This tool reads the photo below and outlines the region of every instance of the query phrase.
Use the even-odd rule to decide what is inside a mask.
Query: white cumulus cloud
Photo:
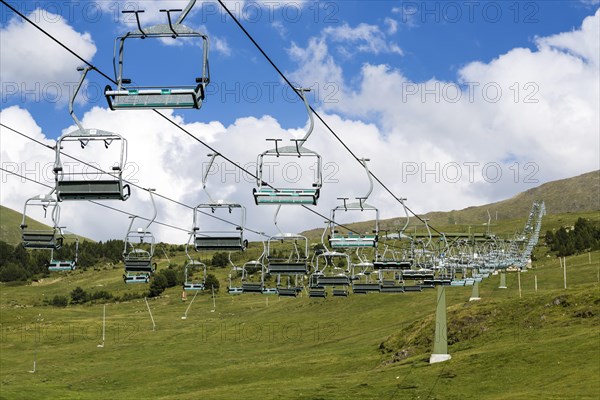
[[[536,39],[537,49],[515,48],[488,62],[473,61],[465,64],[459,71],[454,81],[444,81],[433,78],[419,82],[413,81],[400,70],[388,65],[365,63],[359,76],[349,84],[341,85],[339,101],[322,103],[329,114],[340,113],[346,117],[375,123],[379,130],[378,135],[351,147],[357,150],[383,143],[379,159],[388,161],[380,166],[375,162],[371,169],[415,203],[418,210],[449,209],[499,200],[546,181],[572,176],[598,168],[600,89],[598,61],[598,11],[573,31]],[[312,53],[316,57],[304,56],[306,62],[290,74],[297,79],[316,79],[318,70],[323,78],[332,79],[326,71],[335,71],[338,76],[345,73],[341,63],[336,62],[323,40],[315,36],[306,49],[292,49],[291,55]],[[443,184],[454,180],[457,171],[460,176],[459,181],[445,188]],[[342,29],[339,37],[353,37]]]
[[[534,50],[517,48],[500,55],[488,62],[471,61],[460,69],[455,81],[429,80],[415,83],[401,71],[388,65],[364,64],[354,86],[343,85],[344,69],[329,52],[332,37],[319,36],[310,39],[306,48],[293,44],[288,53],[300,66],[289,75],[299,83],[337,82],[341,87],[338,103],[323,103],[318,111],[344,142],[360,157],[371,158],[370,168],[398,197],[408,197],[407,204],[416,211],[448,210],[502,199],[545,181],[571,176],[598,168],[600,88],[598,64],[592,50],[598,23],[598,13],[583,21],[582,28],[536,40],[538,47]],[[113,111],[95,106],[81,117],[85,127],[102,129],[122,134],[129,142],[127,178],[169,197],[192,206],[206,200],[201,181],[209,150],[151,111]],[[235,162],[254,173],[256,155],[273,146],[264,139],[281,138],[289,145],[288,139],[301,137],[305,127],[284,127],[270,115],[241,117],[227,127],[218,121],[190,122],[170,111],[161,112]],[[359,165],[317,120],[314,132],[305,146],[323,155],[325,180],[317,210],[327,216],[339,197],[362,196],[368,190],[368,180]],[[256,185],[254,180],[217,158],[217,166],[207,185],[214,197],[239,202],[248,208],[248,227],[270,233],[276,232],[272,219],[275,207],[254,205],[252,190]],[[128,223],[127,216],[83,202],[63,202],[63,222],[71,230],[96,239],[123,237]],[[35,164],[53,163],[53,152],[2,128],[1,137],[2,163],[19,172],[35,171]],[[47,190],[4,173],[0,199],[3,205],[20,210],[27,197]],[[282,231],[296,231],[323,225],[323,218],[296,206],[283,208],[279,220]],[[2,111],[2,122],[50,144],[42,130],[27,111],[16,106]],[[192,226],[192,212],[188,209],[158,197],[158,220],[187,229]],[[152,215],[147,193],[136,189],[126,202],[106,202],[112,206],[143,216]],[[384,218],[402,215],[402,207],[376,184],[369,203],[379,207]],[[113,162],[114,154],[101,148],[90,153],[73,146],[72,152],[105,168]],[[166,227],[154,226],[158,240],[183,244],[186,234]],[[276,159],[272,170],[277,178],[296,171],[297,166],[284,164]],[[335,33],[349,42],[364,43],[364,36],[343,29]],[[290,104],[290,112],[303,112],[302,103]],[[309,168],[301,168],[304,179],[315,172]],[[353,220],[367,219],[369,215],[354,215]],[[210,220],[202,227],[211,228]]]
[[[48,40],[46,36],[30,24],[22,19],[15,17],[9,21],[7,25],[0,30],[0,46],[3,55],[0,59],[0,79],[3,83],[2,87],[3,95],[9,97],[15,95],[22,91],[58,91],[64,89],[64,82],[76,83],[80,75],[75,69],[83,63],[74,56],[67,52],[54,42]],[[27,16],[38,23],[37,24],[86,60],[91,60],[95,54],[97,49],[90,34],[77,32],[59,15],[55,15],[45,10],[37,9]],[[62,95],[61,99],[66,102],[67,97]]]

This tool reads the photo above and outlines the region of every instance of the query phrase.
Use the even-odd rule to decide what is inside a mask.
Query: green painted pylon
[[[477,281],[475,281],[473,286],[472,293],[471,297],[470,297],[469,301],[476,301],[481,300],[479,293],[479,282]]]
[[[501,289],[505,289],[507,288],[506,283],[506,274],[505,272],[501,272],[500,275],[500,284],[499,288]]]
[[[430,357],[430,364],[446,361],[452,357],[448,354],[447,335],[446,301],[445,296],[445,285],[439,285],[437,293],[436,322],[434,344],[433,352]]]

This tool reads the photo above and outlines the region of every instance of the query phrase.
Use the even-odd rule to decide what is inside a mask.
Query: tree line
[[[179,267],[172,265],[165,269],[159,271],[153,276],[148,291],[133,293],[128,292],[119,297],[106,290],[101,290],[93,292],[88,292],[79,286],[72,290],[69,297],[62,295],[56,295],[51,299],[46,301],[47,304],[58,307],[65,307],[70,304],[74,305],[92,302],[113,302],[126,301],[138,298],[149,297],[157,297],[161,295],[165,289],[182,285],[184,280],[183,267]],[[220,286],[218,278],[213,274],[207,274],[205,284],[206,287],[211,289],[208,293],[212,293],[212,289],[217,293]]]
[[[546,244],[550,247],[551,251],[556,252],[559,257],[569,256],[586,251],[600,250],[600,225],[583,218],[579,218],[572,229],[568,229],[564,227],[559,228],[556,232],[547,231],[545,237]]]
[[[55,260],[66,261],[74,260],[76,253],[76,244],[71,242],[64,245],[53,253],[49,250],[28,250],[19,245],[14,246],[0,240],[0,282],[25,281],[48,276],[48,267],[51,257]],[[101,265],[115,265],[122,261],[123,257],[124,242],[120,240],[110,240],[103,242],[81,241],[78,246],[77,257],[77,268],[85,269]],[[160,243],[161,248],[165,250],[169,256],[175,256],[176,252],[185,250],[184,245],[172,245]]]
[[[21,281],[47,276],[50,259],[65,261],[75,259],[76,249],[76,243],[66,243],[59,249],[52,252],[48,250],[34,250],[30,251],[19,245],[13,246],[0,240],[0,281],[4,282]],[[103,242],[81,241],[77,253],[77,267],[85,269],[100,264],[115,264],[122,260],[122,255],[124,243],[122,240],[110,240]]]

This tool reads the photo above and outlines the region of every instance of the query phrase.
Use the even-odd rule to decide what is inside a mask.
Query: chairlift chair
[[[112,110],[123,109],[159,109],[163,108],[176,109],[200,109],[205,96],[206,87],[210,81],[209,62],[208,58],[209,48],[209,39],[207,35],[184,25],[183,21],[194,6],[196,0],[191,0],[183,11],[179,9],[165,9],[159,11],[166,13],[168,24],[162,24],[141,28],[140,15],[144,10],[125,10],[121,13],[135,15],[138,29],[131,31],[115,40],[113,63],[117,87],[113,90],[111,86],[107,85],[104,93],[109,106]],[[200,74],[195,80],[195,84],[185,85],[139,86],[132,85],[132,79],[124,77],[124,48],[126,39],[163,39],[170,37],[174,39],[181,38],[198,38],[202,40],[202,64]],[[171,13],[182,11],[175,23],[172,22]]]
[[[183,291],[196,291],[205,290],[206,273],[207,269],[206,265],[199,261],[193,259],[189,253],[188,249],[194,236],[194,231],[189,236],[188,242],[186,244],[185,252],[188,259],[185,265],[184,270],[184,276]],[[194,278],[194,271],[202,271],[202,280],[194,279]]]
[[[311,277],[311,284],[313,289],[325,288],[331,286],[333,296],[346,296],[348,286],[352,284],[351,275],[351,260],[349,255],[343,252],[328,249],[325,243],[325,237],[326,227],[323,232],[322,237],[322,245],[326,250],[317,255],[316,259],[315,270]]]
[[[56,260],[52,257],[48,265],[48,271],[53,272],[58,272],[73,271],[76,267],[76,265],[74,261],[64,260]]]
[[[87,74],[91,67],[77,68],[83,72],[78,85],[69,102],[69,112],[79,129],[63,135],[58,139],[55,148],[55,161],[53,171],[55,175],[55,190],[58,201],[69,200],[126,200],[130,195],[130,186],[123,183],[122,176],[127,155],[127,140],[120,135],[99,129],[85,129],[74,113],[73,104]],[[86,179],[87,172],[66,172],[61,159],[61,151],[67,142],[78,142],[83,149],[91,142],[102,142],[107,150],[113,142],[120,143],[120,156],[113,166],[110,172],[100,172],[103,179],[94,180]]]
[[[329,244],[332,249],[342,249],[364,247],[371,247],[376,248],[378,243],[379,221],[379,209],[366,203],[373,189],[373,181],[367,165],[368,159],[363,159],[360,160],[365,169],[369,180],[370,186],[369,190],[365,196],[355,198],[359,201],[355,203],[347,203],[348,198],[337,198],[343,201],[343,205],[335,207],[331,212],[330,225],[330,233]],[[356,212],[354,211],[365,212],[373,212],[375,217],[375,223],[374,228],[371,233],[362,234],[354,233],[343,234],[337,230],[336,214],[343,212]]]
[[[153,235],[149,230],[150,225],[154,222],[157,214],[157,209],[154,201],[153,194],[154,189],[148,189],[153,207],[154,213],[152,218],[145,227],[134,230],[133,225],[135,220],[139,216],[130,216],[130,224],[124,242],[124,247],[123,256],[125,267],[125,273],[123,277],[125,283],[148,283],[151,276],[156,270],[156,263],[153,262],[153,258],[155,246],[155,240]],[[145,244],[145,248],[140,247]]]
[[[246,210],[244,206],[237,204],[229,204],[223,203],[221,204],[201,204],[196,207],[194,211],[194,217],[198,213],[206,213],[206,211],[213,212],[217,210],[227,210],[231,212],[236,209],[241,215],[241,223],[233,231],[206,231],[202,230],[197,226],[194,227],[194,242],[196,251],[208,251],[212,250],[227,251],[244,251],[249,243],[243,239],[243,235],[245,215]]]
[[[309,271],[307,253],[308,255],[308,240],[305,236],[288,233],[275,235],[269,238],[267,242],[267,272],[272,275],[276,274],[285,275],[306,275]],[[295,254],[290,255],[290,257],[274,256],[274,243],[292,243]],[[301,254],[299,249],[304,249]]]
[[[266,256],[266,244],[262,239],[263,250],[260,256],[255,260],[247,261],[242,267],[244,271],[244,278],[242,282],[242,288],[244,293],[263,293],[265,286],[264,282],[265,280],[265,274],[266,268],[263,261]],[[255,278],[251,279],[258,272],[260,280],[257,282]]]
[[[394,250],[390,250],[387,240],[389,239],[389,235],[385,235],[384,251],[380,258],[374,262],[374,270],[377,274],[380,287],[378,291],[382,293],[404,293],[404,283],[401,272],[407,269],[410,269],[410,261],[397,259],[396,255]],[[403,234],[399,233],[397,238],[401,238]],[[387,253],[391,253],[391,257],[387,256]],[[391,236],[395,238],[397,236]]]
[[[309,271],[308,257],[309,251],[309,243],[306,237],[298,234],[288,233],[283,233],[279,228],[277,222],[277,218],[282,205],[279,205],[274,216],[274,223],[280,233],[270,237],[267,241],[266,259],[267,261],[267,272],[271,275],[306,275]],[[274,245],[277,243],[292,245],[290,256],[286,257],[280,253],[276,255]]]
[[[304,144],[312,133],[314,126],[314,118],[306,97],[305,92],[311,89],[297,88],[295,89],[302,97],[309,116],[309,126],[307,131],[302,139],[290,139],[295,145],[279,147],[279,143],[282,139],[268,139],[266,140],[274,142],[275,147],[260,154],[257,159],[257,183],[258,187],[253,189],[253,196],[257,205],[265,204],[284,205],[282,204],[299,205],[316,205],[320,194],[320,190],[322,186],[322,163],[321,156],[316,152],[305,148]],[[264,167],[267,161],[273,158],[279,159],[280,157],[313,158],[317,164],[316,169],[316,177],[311,187],[293,188],[289,187],[285,188],[276,187],[272,187],[265,182],[263,173]]]
[[[406,280],[406,279],[411,280],[429,280],[434,279],[435,272],[430,269],[411,269],[402,271],[402,278]]]
[[[228,293],[231,294],[241,294],[244,292],[243,288],[242,283],[245,279],[245,275],[246,271],[243,267],[239,267],[235,265],[231,259],[231,252],[228,252],[228,259],[230,266],[231,264],[231,269],[229,274],[229,278]],[[239,270],[241,272],[239,284],[238,286],[237,282],[237,274]],[[234,286],[234,278],[232,272],[235,274],[236,283]]]
[[[59,260],[54,258],[54,249],[51,249],[51,257],[48,266],[48,271],[53,272],[74,271],[77,267],[79,240],[77,236],[73,234],[75,242],[75,251],[74,256],[72,260]],[[61,233],[63,233],[64,227],[60,227]]]
[[[51,194],[35,196],[26,200],[23,211],[22,220],[20,227],[23,247],[31,249],[52,249],[57,250],[62,247],[64,237],[62,231],[58,226],[60,215],[59,203]],[[43,207],[45,218],[50,207],[50,217],[52,221],[52,226],[47,228],[38,229],[34,229],[29,226],[27,219],[29,215],[27,210],[31,211],[31,207]]]
[[[410,218],[407,208],[405,204],[406,198],[401,198],[400,201],[403,207],[406,218],[405,225],[396,233],[383,235],[384,243],[384,250],[381,255],[377,254],[377,259],[373,262],[375,271],[383,271],[387,270],[392,271],[399,271],[409,269],[412,267],[412,260],[406,258],[405,252],[400,260],[396,255],[396,251],[390,248],[387,240],[396,240],[401,243],[402,239],[406,238],[410,239],[410,237],[404,234],[404,232],[409,224]],[[389,254],[392,256],[387,256]]]
[[[283,278],[286,279],[285,285],[281,284],[280,280],[281,276],[278,276],[278,280],[277,291],[279,296],[286,297],[297,297],[298,293],[299,293],[303,290],[303,286],[299,285],[298,281],[299,279],[299,275],[288,275]]]
[[[312,298],[325,298],[327,297],[327,293],[325,289],[319,288],[310,288],[309,291],[309,297]]]
[[[242,267],[245,271],[244,275],[244,279],[242,282],[242,288],[244,293],[263,293],[264,287],[264,266],[260,263],[261,273],[261,278],[259,282],[251,281],[249,275],[248,268],[255,267],[258,265],[254,262],[247,262]]]
[[[358,281],[365,277],[367,281],[374,272],[374,263],[368,260],[366,256],[361,251],[365,249],[361,247],[357,247],[355,253],[355,258],[359,261],[355,262],[353,258],[351,258],[351,277],[352,281]],[[375,258],[377,258],[377,254],[375,254]]]
[[[354,282],[353,281],[352,286],[353,293],[358,294],[366,294],[370,292],[380,292],[381,288],[381,284],[378,282],[364,283],[360,283]]]
[[[207,195],[209,201],[206,203],[202,203],[195,207],[194,212],[194,221],[193,226],[195,246],[196,251],[207,251],[211,250],[230,251],[244,251],[249,243],[243,238],[246,216],[246,209],[243,205],[223,200],[214,201],[206,186],[207,178],[215,159],[219,154],[216,153],[207,155],[210,157],[209,165],[203,176],[203,188]],[[239,215],[239,223],[234,229],[215,231],[201,230],[199,226],[199,214],[212,215],[222,214],[224,210],[229,214],[235,213]]]

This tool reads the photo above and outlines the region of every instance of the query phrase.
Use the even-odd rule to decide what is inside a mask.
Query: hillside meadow
[[[63,399],[134,398],[182,399],[203,397],[212,399],[253,398],[336,399],[428,398],[445,399],[482,398],[486,399],[529,398],[597,398],[600,388],[599,340],[600,290],[598,285],[600,252],[567,258],[568,289],[563,288],[563,272],[556,258],[544,256],[542,247],[534,269],[520,275],[522,292],[519,298],[517,273],[508,274],[508,289],[498,289],[499,276],[493,276],[481,283],[481,302],[468,303],[471,287],[446,288],[451,361],[434,365],[428,365],[436,295],[434,289],[419,293],[352,295],[348,298],[309,299],[306,295],[293,299],[258,295],[231,296],[220,292],[213,303],[210,294],[199,294],[190,306],[191,297],[183,304],[179,288],[168,289],[160,298],[148,300],[156,326],[152,322],[144,299],[107,304],[105,340],[102,348],[102,303],[57,308],[44,305],[44,299],[59,294],[66,295],[78,285],[91,292],[96,288],[120,293],[143,290],[145,285],[124,286],[119,269],[52,274],[50,278],[28,286],[2,286],[0,296],[2,339],[0,343],[1,399],[59,398]],[[189,305],[187,319],[181,319]],[[31,372],[35,358],[37,371]],[[537,275],[538,291],[533,286]]]

